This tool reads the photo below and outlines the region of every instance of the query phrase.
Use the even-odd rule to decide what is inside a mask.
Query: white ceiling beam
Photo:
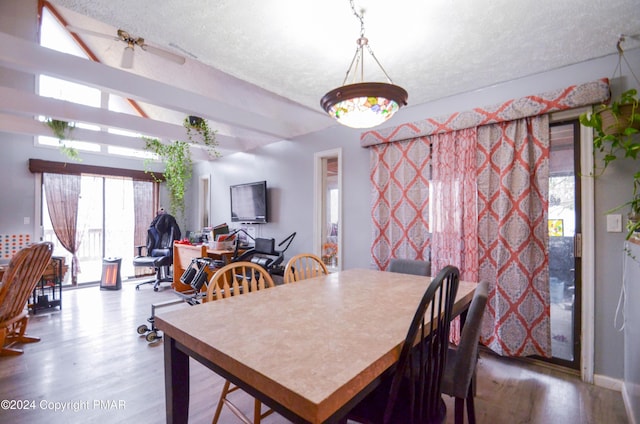
[[[88,85],[126,97],[184,113],[186,115],[196,115],[251,131],[272,136],[281,139],[287,139],[297,135],[300,129],[299,122],[288,123],[283,119],[273,119],[199,94],[101,64],[49,49],[23,39],[0,32],[0,66],[31,73],[35,75],[43,73],[52,76]]]
[[[187,141],[186,131],[183,126],[122,113],[101,109],[61,100],[39,96],[33,93],[26,92],[7,87],[0,86],[0,111],[31,116],[40,116],[72,122],[79,122],[93,124],[108,128],[116,128],[134,132],[165,140],[180,140]],[[247,148],[244,141],[217,133],[216,138],[220,147],[232,151],[243,151]]]
[[[105,131],[96,131],[80,128],[74,128],[71,137],[74,140],[96,143],[105,146],[115,146],[141,150],[145,150],[145,144],[144,140],[138,137],[132,137],[109,133]],[[46,124],[35,119],[26,117],[2,113],[0,113],[0,130],[5,132],[30,136],[41,136],[54,137],[51,131]],[[211,160],[206,150],[199,146],[195,146],[196,148],[191,149],[192,157],[193,161],[202,161]],[[221,154],[232,152],[221,147],[219,150]]]

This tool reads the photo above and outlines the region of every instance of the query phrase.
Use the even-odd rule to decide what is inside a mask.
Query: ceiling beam
[[[108,92],[116,93],[126,98],[130,98],[180,112],[186,115],[196,115],[246,130],[281,139],[287,139],[300,134],[301,124],[299,118],[289,123],[282,116],[277,119],[239,108],[230,104],[161,82],[148,79],[141,76],[46,48],[32,42],[0,32],[0,66],[31,73],[35,75],[43,73],[52,76],[95,87]]]
[[[187,140],[186,130],[183,126],[122,113],[101,109],[61,100],[39,96],[35,94],[14,89],[8,87],[0,86],[0,111],[26,115],[30,117],[39,116],[72,122],[79,122],[98,125],[105,128],[116,128],[142,134],[151,137],[167,140]],[[216,138],[221,148],[231,151],[242,151],[247,150],[244,142],[235,138],[216,133]]]
[[[97,131],[80,128],[74,128],[71,135],[73,140],[83,141],[98,144],[102,146],[114,146],[135,149],[145,151],[145,143],[143,139],[138,137],[132,137],[111,133],[104,131]],[[0,113],[0,130],[5,132],[30,136],[40,136],[53,137],[52,132],[46,124],[35,119],[26,117],[8,114]],[[206,150],[202,146],[196,145],[191,149],[193,161],[201,161],[212,160]],[[221,154],[234,152],[223,148],[218,149]]]

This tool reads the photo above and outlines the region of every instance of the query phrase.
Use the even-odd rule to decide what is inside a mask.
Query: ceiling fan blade
[[[117,40],[121,39],[114,35],[111,35],[90,30],[69,25],[68,24],[66,28],[70,31],[80,35],[80,34],[84,34],[102,38],[112,40]]]
[[[185,57],[171,52],[157,47],[151,46],[147,44],[143,44],[139,46],[144,50],[152,54],[154,54],[181,65],[185,63],[186,59]]]

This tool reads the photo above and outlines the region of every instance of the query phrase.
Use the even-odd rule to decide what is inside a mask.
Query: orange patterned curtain
[[[548,214],[549,144],[548,115],[534,117],[480,127],[478,131],[478,215],[479,281],[490,281],[492,289],[490,293],[482,331],[482,342],[499,354],[511,356],[523,356],[536,355],[551,357],[547,218]]]
[[[386,269],[391,258],[402,258],[430,260],[430,233],[428,220],[429,206],[430,156],[430,140],[424,136],[409,141],[376,145],[370,149],[371,153],[370,179],[372,188],[373,243],[371,249],[372,258],[378,269]]]

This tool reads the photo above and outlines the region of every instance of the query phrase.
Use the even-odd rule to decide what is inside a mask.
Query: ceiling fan
[[[186,59],[182,56],[166,50],[146,44],[143,38],[134,36],[122,29],[117,29],[117,35],[115,36],[86,29],[68,25],[67,29],[79,35],[84,34],[112,40],[118,40],[126,43],[121,62],[121,67],[129,69],[133,67],[134,53],[134,48],[137,46],[144,51],[161,57],[181,65],[185,63]]]

